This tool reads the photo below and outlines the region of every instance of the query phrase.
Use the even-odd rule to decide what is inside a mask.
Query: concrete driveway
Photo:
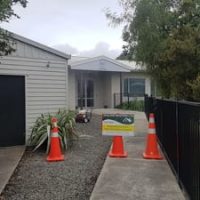
[[[25,148],[25,146],[16,146],[12,147],[0,147],[0,195],[2,192],[9,180],[17,166],[24,152]]]
[[[179,187],[174,175],[165,159],[161,160],[149,160],[143,159],[142,154],[145,150],[147,130],[147,125],[148,125],[145,114],[142,112],[107,109],[95,109],[92,113],[101,114],[105,113],[110,114],[122,113],[125,114],[134,114],[135,118],[135,127],[136,137],[129,137],[125,138],[125,149],[128,153],[128,158],[113,158],[107,157],[103,168],[97,181],[91,196],[89,200],[184,200],[185,198],[182,192]]]

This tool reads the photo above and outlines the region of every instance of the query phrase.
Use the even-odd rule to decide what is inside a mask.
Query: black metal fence
[[[177,101],[158,99],[151,97],[145,96],[145,111],[148,117],[150,112],[155,113],[156,128],[158,137],[161,147],[165,153],[168,160],[174,172],[181,187],[185,188],[184,189],[192,200],[200,200],[200,104],[196,103]]]

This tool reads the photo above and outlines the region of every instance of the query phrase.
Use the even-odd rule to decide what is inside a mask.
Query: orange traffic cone
[[[122,136],[115,136],[113,137],[112,148],[110,152],[109,151],[109,156],[112,157],[127,157],[127,152],[124,151],[123,139]]]
[[[61,151],[60,143],[60,139],[58,133],[57,120],[56,118],[52,118],[51,120],[53,127],[51,131],[50,149],[47,159],[47,161],[51,162],[56,161],[62,161],[64,160],[64,156]]]
[[[145,152],[143,153],[143,157],[146,159],[163,159],[160,154],[158,150],[157,141],[156,131],[155,128],[156,128],[155,125],[154,114],[152,113],[150,113],[149,118],[149,123],[147,139],[146,148]]]

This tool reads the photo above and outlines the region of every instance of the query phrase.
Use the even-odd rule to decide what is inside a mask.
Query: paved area
[[[168,164],[166,160],[146,160],[142,158],[142,154],[145,148],[147,128],[147,122],[144,113],[136,112],[131,111],[130,114],[135,114],[136,137],[128,138],[125,139],[125,150],[128,151],[128,158],[111,158],[107,157],[106,161],[92,193],[90,200],[183,200],[185,199]],[[119,110],[117,111],[109,110],[94,110],[93,113],[119,113],[124,112]]]
[[[14,171],[18,164],[24,152],[25,148],[25,146],[15,146],[13,147],[0,147],[0,195],[3,190],[5,186],[9,180]]]
[[[147,128],[147,122],[144,113],[131,111],[126,111],[111,109],[96,109],[92,112],[97,114],[110,113],[118,113],[135,114],[135,122],[136,136],[134,137],[125,139],[125,148],[128,152],[128,158],[111,158],[107,157],[106,161],[92,193],[90,200],[183,200],[185,199],[166,160],[157,161],[155,160],[146,160],[141,157],[145,147]],[[0,193],[1,193],[15,169],[24,152],[25,148],[24,146],[18,146],[16,147],[12,147],[0,148]]]

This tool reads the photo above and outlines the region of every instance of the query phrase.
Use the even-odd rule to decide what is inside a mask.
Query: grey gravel
[[[69,199],[78,200],[88,200],[90,196],[96,181],[104,163],[108,151],[111,144],[111,138],[101,136],[101,116],[97,115],[93,115],[90,123],[84,124],[83,122],[76,125],[77,134],[81,135],[79,141],[75,141],[74,145],[71,150],[68,150],[65,155],[65,161],[49,163],[45,161],[46,155],[44,150],[33,153],[27,150],[5,189],[0,197],[0,199],[7,200],[71,200]]]

